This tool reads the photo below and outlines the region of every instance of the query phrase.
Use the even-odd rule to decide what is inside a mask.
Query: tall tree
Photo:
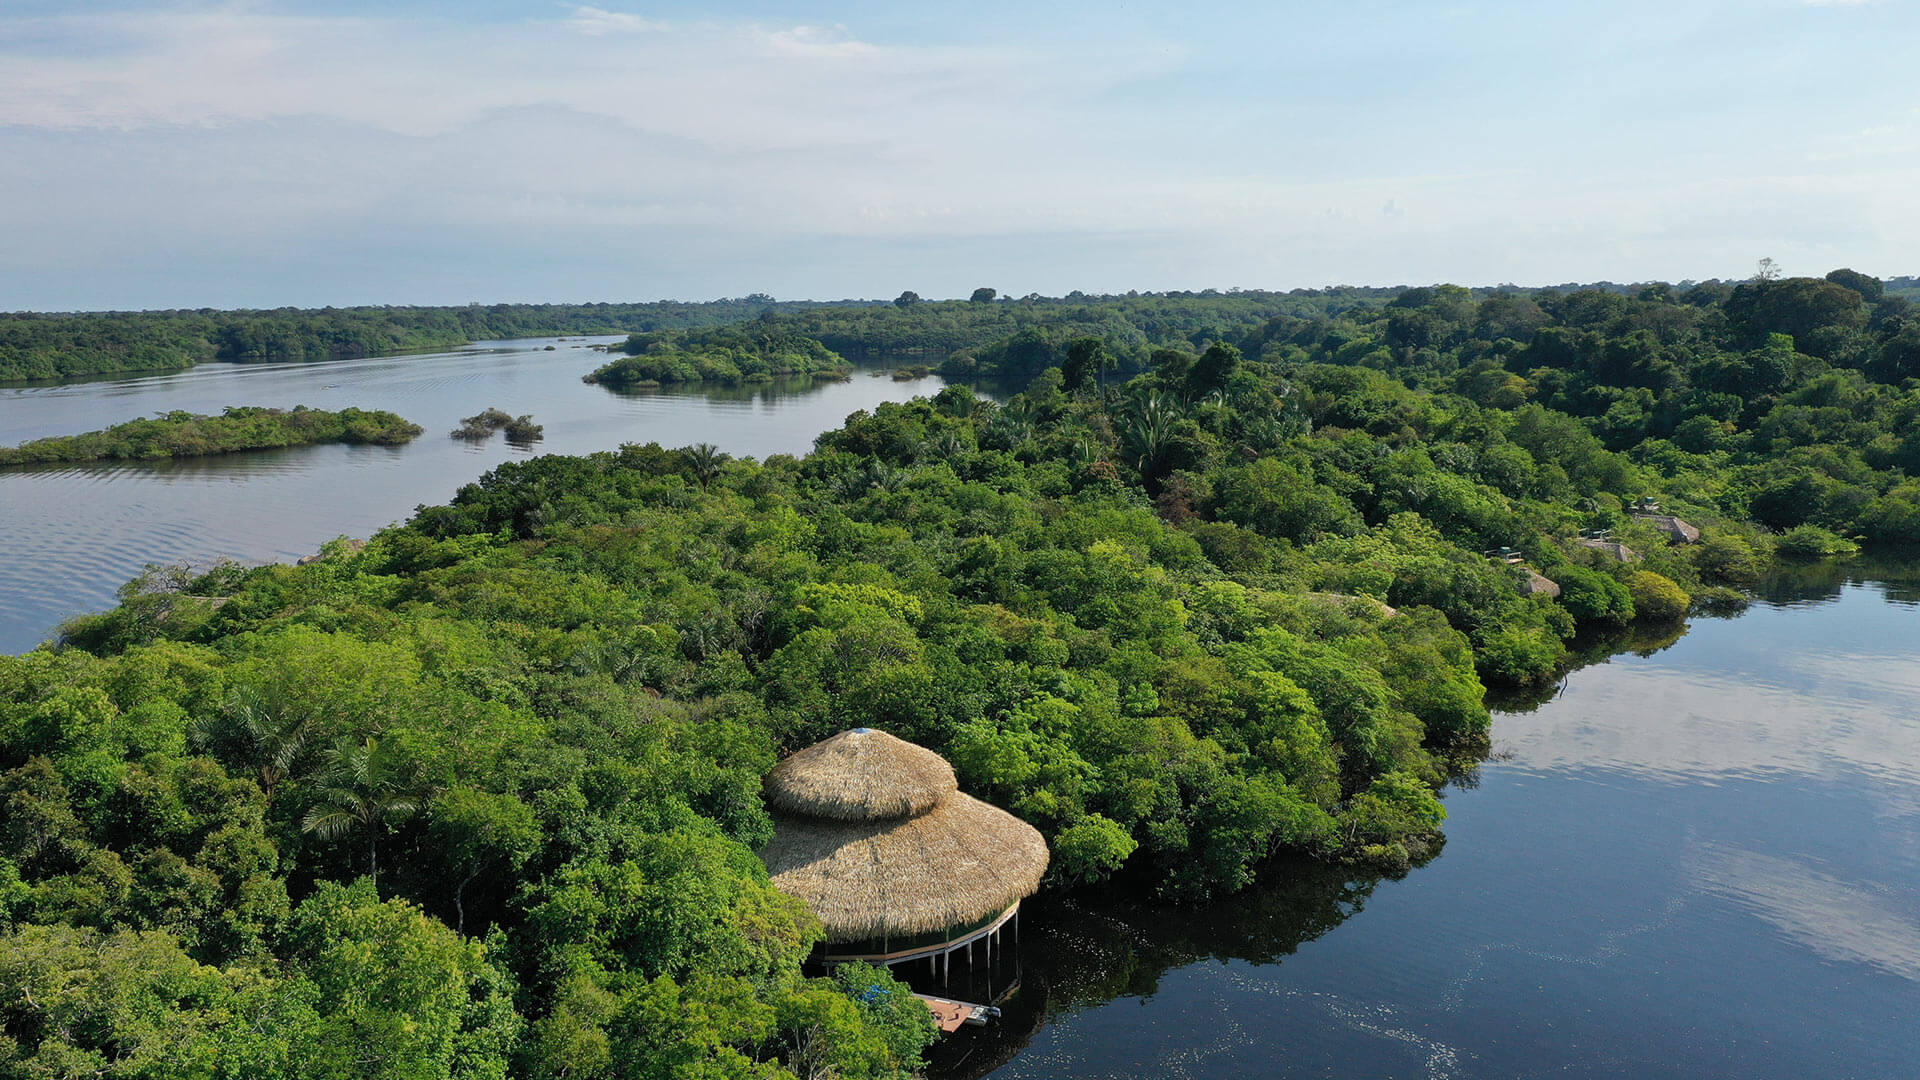
[[[358,830],[365,833],[368,845],[369,875],[377,885],[379,836],[389,824],[409,818],[421,808],[424,795],[389,748],[377,738],[368,737],[358,741],[343,739],[327,752],[330,784],[320,794],[320,801],[308,811],[302,822],[302,830],[329,842]]]

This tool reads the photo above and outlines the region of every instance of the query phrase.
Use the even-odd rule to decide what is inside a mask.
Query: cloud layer
[[[550,5],[508,19],[456,19],[432,13],[342,17],[246,5],[0,19],[0,308],[710,296],[762,289],[784,295],[961,294],[985,282],[1009,291],[1592,278],[1739,274],[1765,253],[1802,272],[1847,262],[1887,274],[1920,237],[1906,182],[1920,162],[1920,115],[1884,96],[1863,116],[1858,82],[1824,88],[1854,104],[1769,99],[1770,89],[1733,108],[1714,79],[1770,45],[1766,23],[1709,50],[1686,19],[1663,15],[1655,31],[1574,42],[1504,12],[1444,19],[1410,7],[1396,24],[1348,25],[1311,7],[1256,27],[1251,12],[1149,27],[1072,13],[1024,32],[789,22]],[[1845,11],[1790,5],[1773,13],[1829,23],[1887,16],[1891,5]],[[1692,50],[1700,63],[1647,92],[1641,67]],[[1825,83],[1792,70],[1756,73],[1760,84],[1800,93]],[[1562,64],[1523,47],[1581,49]]]

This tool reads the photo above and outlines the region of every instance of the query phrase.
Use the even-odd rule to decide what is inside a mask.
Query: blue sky
[[[1849,266],[1881,275],[1920,273],[1920,13],[1912,0],[1262,4],[762,3],[111,3],[98,0],[8,0],[0,6],[0,310],[717,297],[761,291],[784,297],[962,295],[982,284],[1008,293],[1456,282],[1474,284],[1741,277],[1764,255],[1796,274]]]

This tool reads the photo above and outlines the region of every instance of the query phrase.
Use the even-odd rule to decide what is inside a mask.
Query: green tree
[[[412,817],[425,802],[421,784],[390,746],[371,736],[357,740],[342,739],[327,751],[326,786],[319,791],[317,801],[302,818],[301,830],[328,842],[358,831],[366,836],[369,880],[377,883],[379,838],[390,824]]]
[[[454,931],[401,900],[380,900],[369,878],[348,886],[325,882],[298,910],[288,936],[292,960],[318,991],[320,1019],[308,1076],[392,1080],[505,1079],[507,1061],[520,1041],[520,1022],[508,1003],[510,984],[490,963],[481,942],[462,941]]]
[[[512,795],[490,793],[459,786],[436,795],[427,806],[428,830],[436,855],[447,864],[447,879],[457,879],[452,896],[456,916],[455,931],[464,934],[466,918],[465,893],[477,876],[500,875],[509,879],[518,873],[537,852],[544,837],[530,807]]]

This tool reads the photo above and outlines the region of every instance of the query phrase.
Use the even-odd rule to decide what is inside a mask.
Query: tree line
[[[454,347],[472,341],[557,335],[649,332],[732,323],[783,307],[808,306],[756,294],[747,297],[704,302],[470,305],[454,307],[396,306],[222,311],[213,309],[86,313],[0,313],[0,381],[61,378],[101,373],[178,369],[209,361],[250,362],[342,359]]]

